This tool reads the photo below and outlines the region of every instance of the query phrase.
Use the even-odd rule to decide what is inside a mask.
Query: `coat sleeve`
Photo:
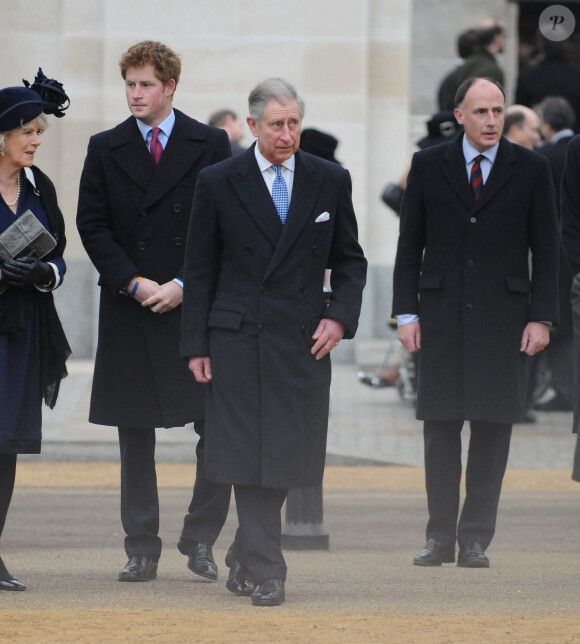
[[[202,170],[197,180],[186,246],[184,270],[184,284],[182,308],[182,329],[180,351],[182,357],[205,356],[209,355],[209,347],[207,322],[211,304],[213,300],[218,272],[219,252],[219,231],[217,206],[205,172]]]
[[[331,270],[330,281],[332,297],[324,316],[344,323],[346,340],[355,336],[358,323],[362,301],[362,294],[366,281],[367,261],[358,240],[357,222],[352,202],[352,185],[349,172],[345,171],[337,212],[332,245],[328,260],[328,266]]]
[[[558,219],[555,190],[547,158],[538,156],[534,167],[534,171],[529,183],[532,189],[531,212],[529,230],[532,261],[530,311],[530,321],[550,321],[555,324],[559,322],[558,278],[560,250],[559,248]]]
[[[416,154],[413,159],[407,181],[407,185],[403,199],[400,218],[400,230],[395,263],[393,281],[393,300],[392,315],[409,314],[419,315],[418,284],[425,241],[425,216],[423,190],[419,158]]]
[[[568,145],[565,165],[561,183],[560,195],[561,223],[561,243],[563,253],[573,275],[580,273],[580,136],[576,136]]]
[[[77,212],[77,226],[84,247],[100,275],[101,282],[113,292],[117,292],[133,277],[139,274],[139,270],[115,237],[103,165],[104,161],[102,150],[103,145],[94,135],[90,140],[80,182]]]

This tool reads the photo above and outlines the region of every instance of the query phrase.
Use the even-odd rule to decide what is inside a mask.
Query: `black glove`
[[[31,285],[47,285],[51,283],[55,276],[52,267],[47,263],[43,262],[33,255],[28,255],[15,259],[9,259],[5,260],[1,270],[2,281],[5,281],[8,285],[20,287]]]

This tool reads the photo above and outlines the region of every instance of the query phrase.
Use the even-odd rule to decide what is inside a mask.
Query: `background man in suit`
[[[321,485],[325,458],[330,378],[330,352],[343,337],[351,338],[356,332],[366,274],[366,261],[357,240],[357,225],[352,203],[350,174],[338,165],[298,150],[304,106],[292,85],[281,79],[268,79],[250,92],[248,126],[258,142],[244,153],[199,173],[186,251],[183,324],[181,350],[198,382],[208,384],[206,470],[209,480],[234,485],[239,524],[231,554],[228,589],[237,594],[251,594],[254,606],[278,605],[284,601],[286,566],[281,550],[281,508],[288,489]],[[323,291],[324,271],[330,267],[332,295],[329,303]]]
[[[489,567],[485,552],[495,532],[497,509],[508,455],[512,424],[521,416],[525,393],[524,371],[525,354],[533,355],[548,344],[550,323],[558,321],[557,282],[558,246],[555,196],[547,162],[540,155],[502,139],[505,97],[501,86],[492,79],[473,78],[464,82],[457,91],[455,117],[464,127],[464,134],[446,144],[415,153],[402,206],[400,235],[395,265],[393,314],[397,316],[399,338],[410,352],[419,352],[417,418],[424,420],[426,482],[429,516],[426,546],[415,557],[414,564],[432,566],[455,562],[455,542],[459,542],[458,566]],[[465,420],[470,420],[471,432],[466,475],[466,497],[458,525],[461,469],[461,430]],[[534,260],[530,278],[528,263],[529,250]]]
[[[195,428],[200,437],[197,448],[198,464],[194,492],[178,546],[181,553],[188,555],[188,568],[210,580],[218,577],[211,546],[224,523],[229,506],[230,488],[209,483],[203,473],[204,390],[195,382],[179,352],[184,251],[195,182],[200,169],[231,156],[226,133],[193,120],[171,106],[181,67],[180,58],[162,43],[146,41],[131,47],[119,61],[131,117],[116,127],[91,137],[81,179],[77,218],[79,232],[84,245],[99,274],[100,294],[99,334],[89,420],[98,424],[118,426],[121,456],[121,518],[126,533],[125,548],[130,560],[119,576],[120,581],[147,581],[155,578],[162,545],[159,536],[159,510],[155,465],[155,427],[176,427],[195,421]]]
[[[215,112],[211,115],[208,124],[225,130],[228,135],[233,155],[241,154],[245,149],[240,143],[243,138],[243,126],[242,122],[233,110],[224,109]]]
[[[518,144],[531,150],[541,141],[540,128],[541,122],[537,113],[533,110],[522,105],[512,105],[505,110],[505,114],[503,134],[510,142]]]
[[[535,405],[535,409],[542,411],[572,411],[574,382],[573,355],[573,330],[571,300],[572,274],[563,253],[560,258],[559,284],[560,317],[558,326],[552,330],[545,357],[550,370],[550,385],[555,393],[553,398]],[[556,192],[559,198],[561,181],[565,162],[567,148],[574,135],[574,128],[576,117],[571,105],[566,99],[560,96],[549,96],[537,106],[542,118],[541,132],[547,143],[536,150],[548,159]]]
[[[572,275],[571,303],[573,312],[573,324],[575,341],[574,354],[574,360],[575,380],[573,402],[573,433],[578,434],[573,466],[572,478],[580,483],[580,393],[578,387],[580,380],[580,135],[574,137],[568,144],[564,169],[562,177],[560,197],[561,225],[561,238],[562,250]]]

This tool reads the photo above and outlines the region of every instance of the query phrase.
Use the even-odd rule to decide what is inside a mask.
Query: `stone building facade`
[[[385,182],[399,179],[405,172],[416,141],[423,133],[426,121],[436,107],[435,96],[439,81],[454,63],[456,33],[492,14],[507,22],[507,49],[501,60],[506,70],[508,91],[513,91],[518,4],[504,0],[308,0],[173,0],[167,4],[145,0],[136,4],[130,0],[12,0],[2,4],[0,86],[19,85],[22,77],[32,81],[38,66],[63,83],[72,101],[65,119],[52,121],[35,161],[55,182],[67,224],[69,271],[64,285],[57,293],[57,304],[76,358],[91,358],[95,349],[98,290],[95,273],[81,245],[75,224],[78,183],[90,135],[115,125],[129,115],[118,65],[119,56],[131,45],[143,39],[162,40],[181,55],[184,70],[173,101],[176,107],[203,122],[215,108],[230,107],[246,118],[248,92],[258,82],[269,76],[281,76],[293,82],[306,101],[305,125],[333,133],[340,141],[336,157],[351,171],[361,242],[371,264],[358,342],[389,334],[385,323],[390,309],[390,286],[398,226],[397,218],[378,198]],[[343,359],[352,358],[353,342],[341,346]],[[246,129],[245,146],[251,143],[250,131]]]

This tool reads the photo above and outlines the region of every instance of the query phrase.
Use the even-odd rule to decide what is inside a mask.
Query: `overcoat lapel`
[[[196,122],[192,123],[183,118],[181,112],[175,109],[176,121],[158,166],[153,160],[133,117],[131,117],[117,128],[116,136],[111,138],[112,157],[128,175],[145,193],[139,209],[150,207],[176,185],[197,161],[202,153],[202,147],[205,137],[201,130],[196,127]]]
[[[452,142],[448,144],[444,157],[443,172],[447,180],[461,202],[470,211],[476,203],[469,182],[466,170],[465,158],[462,147],[463,135],[458,135]]]
[[[265,280],[280,263],[291,248],[305,226],[314,207],[315,201],[318,196],[323,177],[321,173],[307,156],[299,150],[295,154],[296,162],[292,193],[288,213],[282,234],[265,276]]]
[[[443,172],[447,180],[458,197],[471,214],[482,209],[512,177],[515,160],[512,144],[503,137],[500,139],[500,143],[496,158],[487,181],[484,186],[478,200],[475,200],[468,180],[462,146],[462,134],[448,145],[444,158]]]
[[[489,176],[477,201],[475,207],[476,212],[487,205],[507,182],[512,178],[514,170],[513,165],[516,161],[513,146],[508,140],[502,137],[500,143],[498,151]]]
[[[270,194],[261,173],[255,157],[253,144],[247,151],[238,157],[239,163],[237,170],[230,175],[229,179],[235,192],[238,196],[248,214],[273,247],[277,246],[283,227]]]

